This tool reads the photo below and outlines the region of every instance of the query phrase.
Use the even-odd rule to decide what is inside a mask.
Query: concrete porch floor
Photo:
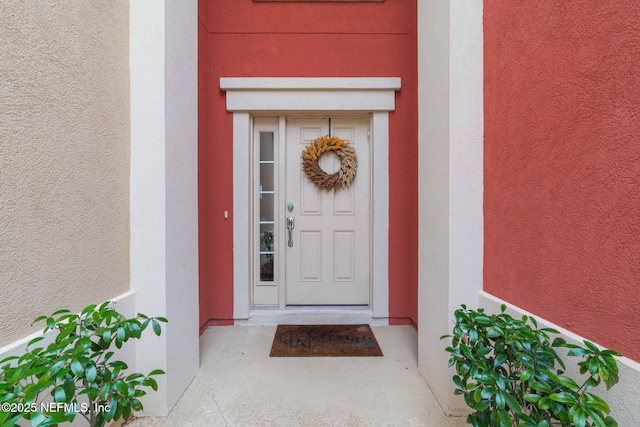
[[[385,357],[305,358],[270,358],[269,353],[276,328],[272,326],[209,327],[200,339],[201,364],[200,371],[170,414],[162,418],[140,418],[130,423],[132,427],[154,426],[356,426],[403,426],[462,427],[467,425],[462,417],[446,417],[417,369],[417,333],[411,326],[371,326]]]

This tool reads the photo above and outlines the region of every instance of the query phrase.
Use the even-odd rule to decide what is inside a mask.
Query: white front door
[[[288,119],[286,129],[286,175],[285,204],[283,225],[288,217],[292,217],[294,222],[291,238],[292,246],[285,245],[285,297],[287,305],[368,305],[370,300],[370,251],[371,181],[370,166],[369,119],[342,119],[332,118],[330,124],[331,134],[351,143],[356,152],[358,160],[356,177],[349,188],[327,191],[318,188],[310,182],[303,171],[301,154],[305,147],[317,138],[329,134],[329,119]],[[337,155],[330,152],[322,155],[319,160],[320,167],[329,174],[339,170],[340,161]]]

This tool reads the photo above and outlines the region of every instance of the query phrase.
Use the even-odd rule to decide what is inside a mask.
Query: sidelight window
[[[259,209],[259,272],[260,282],[274,282],[274,268],[275,254],[274,245],[275,179],[274,132],[259,132],[259,185],[258,189]]]

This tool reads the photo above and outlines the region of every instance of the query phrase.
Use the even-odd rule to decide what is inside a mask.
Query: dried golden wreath
[[[307,146],[302,153],[302,162],[303,170],[310,181],[320,188],[328,191],[346,188],[350,186],[355,176],[357,168],[357,158],[354,148],[350,147],[348,142],[334,136],[330,136],[326,135],[317,139]],[[341,166],[339,170],[332,174],[328,174],[319,167],[318,160],[323,153],[333,151],[341,158]]]

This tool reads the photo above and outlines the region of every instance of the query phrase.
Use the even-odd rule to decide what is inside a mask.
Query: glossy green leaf
[[[585,413],[582,409],[582,408],[576,405],[574,407],[573,405],[569,411],[569,414],[575,426],[576,427],[585,427],[586,425],[586,418]]]
[[[48,316],[47,316],[41,315],[43,316],[37,316],[39,317],[35,318],[31,325],[32,325],[43,320],[47,319]]]
[[[98,395],[100,400],[106,399],[106,398],[108,395],[110,388],[111,384],[110,383],[106,383],[102,385],[100,389],[99,395]]]
[[[117,391],[122,395],[127,395],[128,391],[128,387],[125,382],[121,380],[117,380],[114,384]]]
[[[540,409],[547,410],[551,408],[552,400],[547,397],[544,397],[538,401],[538,406]]]
[[[540,400],[542,396],[535,394],[528,393],[530,394],[525,394],[523,397],[526,401],[534,403]]]
[[[495,391],[495,387],[491,386],[488,387],[484,388],[483,387],[481,394],[482,399],[489,399],[494,395]]]
[[[504,394],[505,400],[507,405],[513,412],[517,414],[521,412],[522,410],[521,406],[516,399],[511,394],[505,393]]]
[[[106,415],[107,422],[113,420],[115,416],[118,409],[118,402],[116,399],[112,399],[109,403],[109,409]]]
[[[490,407],[491,405],[491,401],[489,400],[481,400],[480,403],[479,401],[475,407],[475,410],[479,412],[487,411]]]
[[[44,340],[44,337],[40,336],[41,337],[37,337],[29,341],[28,346],[29,347],[33,346],[35,344],[40,341]],[[12,358],[17,358],[17,356],[14,356],[10,358],[3,359],[0,363],[2,363],[7,360],[14,359]]]
[[[74,378],[72,375],[67,375],[63,384],[63,388],[67,397],[67,401],[74,395],[76,390],[76,386]]]
[[[568,355],[571,356],[583,356],[587,354],[589,354],[588,350],[578,347],[577,348],[573,348],[568,351]]]
[[[498,391],[495,395],[495,400],[497,405],[500,409],[504,409],[506,405],[506,401],[505,396],[503,392]]]
[[[594,354],[600,354],[600,352],[599,348],[592,343],[586,340],[582,341],[584,342],[585,346],[591,350]]]
[[[85,377],[87,381],[91,383],[95,381],[97,375],[97,371],[95,365],[88,365],[86,368],[85,373]]]
[[[590,417],[594,424],[598,427],[606,427],[606,424],[603,417],[602,417],[598,411],[588,407],[587,408],[586,406],[585,411],[588,417]]]
[[[500,411],[499,410],[500,426],[501,427],[512,427],[513,423],[513,422],[508,412],[504,410]]]
[[[121,405],[122,407],[122,418],[126,420],[127,419],[131,416],[132,409],[131,404],[131,403],[127,401],[125,405]]]
[[[474,352],[475,357],[479,358],[491,353],[492,349],[489,347],[477,347]]]
[[[96,304],[92,304],[83,309],[82,311],[82,315],[86,316],[93,312],[97,306]]]
[[[559,393],[553,393],[548,396],[548,398],[554,401],[562,403],[574,405],[576,402],[576,398],[571,395],[567,393],[563,392]]]
[[[46,324],[48,329],[54,329],[56,324],[55,319],[54,319],[50,317],[46,319]]]
[[[66,362],[65,360],[59,360],[52,365],[48,368],[45,374],[45,378],[49,378],[53,377],[62,369]]]
[[[607,426],[608,427],[618,427],[618,423],[610,416],[608,416],[605,418],[605,422]]]
[[[66,393],[63,387],[61,386],[56,386],[53,392],[54,400],[56,402],[65,402],[66,398]]]
[[[591,374],[594,374],[598,372],[599,366],[599,360],[595,357],[590,357],[587,361],[587,363],[588,369]]]
[[[126,381],[129,381],[136,380],[136,379],[144,377],[142,374],[138,373],[134,373],[126,377]]]
[[[154,332],[157,336],[160,336],[161,334],[161,328],[159,322],[155,319],[153,319],[152,322],[152,328]]]
[[[618,372],[618,368],[617,363],[615,359],[612,355],[607,354],[603,354],[602,356],[602,360],[609,371],[613,373],[617,373]]]
[[[607,379],[605,380],[607,390],[608,390],[612,387],[619,382],[619,376],[616,374],[611,373]]]
[[[158,385],[157,387],[157,382],[152,378],[147,378],[141,381],[140,380],[140,384],[144,386],[149,386],[155,391],[157,391]]]
[[[481,397],[482,392],[482,388],[479,387],[475,389],[473,393],[473,399],[476,404],[480,402],[482,399],[482,395]]]
[[[82,364],[82,363],[75,359],[73,360],[72,360],[70,364],[70,368],[73,374],[77,376],[82,377],[84,373],[84,368]]]
[[[143,407],[143,406],[139,400],[137,399],[132,399],[131,402],[131,406],[133,410],[137,412],[142,411]]]
[[[564,376],[558,376],[558,382],[562,385],[568,388],[573,389],[575,390],[580,388],[580,386],[572,379],[568,377]]]
[[[487,337],[490,338],[496,338],[504,335],[504,331],[501,328],[494,326],[492,327],[491,327],[487,333]]]
[[[587,393],[588,398],[589,396],[589,400],[590,406],[591,406],[597,409],[606,413],[608,413],[611,411],[608,405],[603,399],[596,395],[591,393]]]
[[[131,323],[130,326],[131,335],[135,338],[140,338],[142,330],[140,323],[136,321]]]
[[[526,382],[532,376],[534,372],[533,369],[526,369],[526,370],[520,373],[519,376],[519,377],[521,381]]]
[[[460,376],[456,375],[454,375],[453,378],[453,382],[460,388],[464,390],[466,388],[466,384],[465,383]]]
[[[35,414],[31,414],[31,420],[30,418],[31,426],[33,427],[37,427],[41,426],[46,422],[47,418],[44,413],[33,413]]]

